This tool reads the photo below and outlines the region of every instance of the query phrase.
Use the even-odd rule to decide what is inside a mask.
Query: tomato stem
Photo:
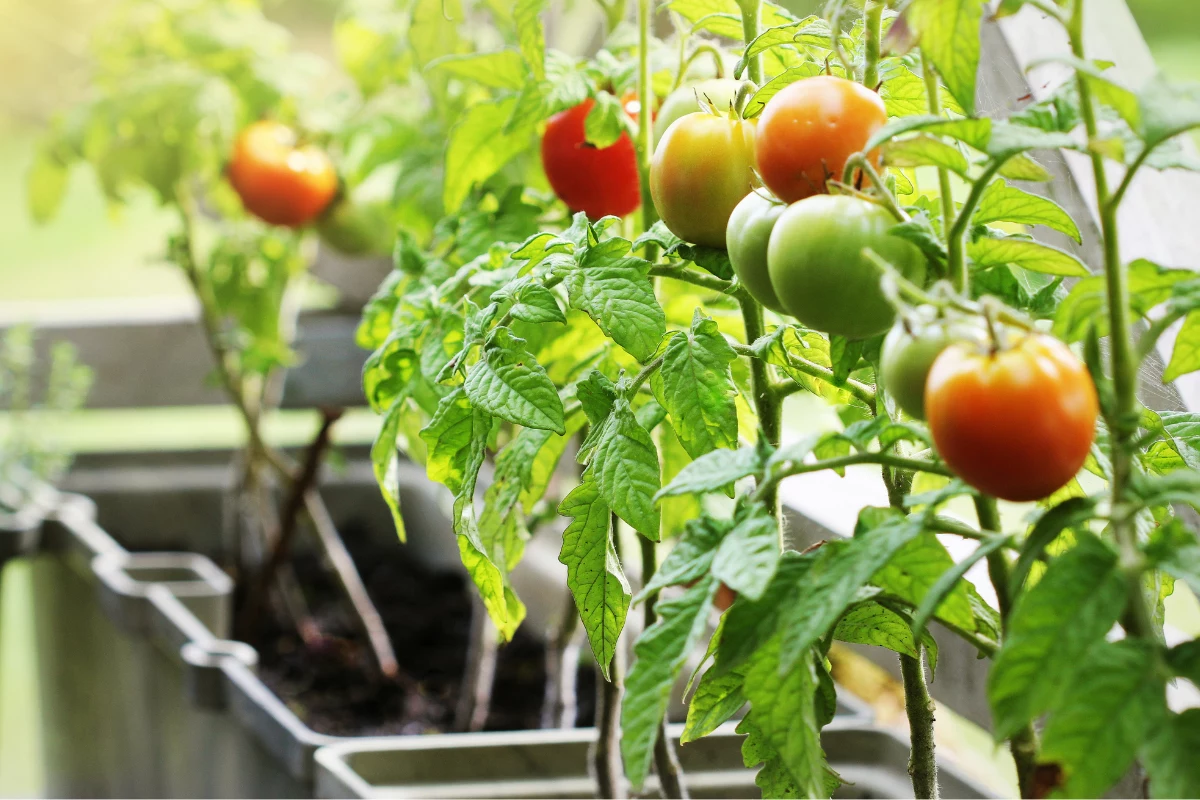
[[[938,166],[937,170],[941,205],[943,230],[948,232],[954,221],[954,202],[952,194],[952,185],[949,170],[942,166]],[[940,87],[934,65],[926,58],[922,57],[922,71],[926,89],[928,110],[931,115],[940,117],[943,113],[940,96]]]
[[[862,82],[868,89],[875,91],[880,83],[878,67],[881,51],[882,17],[885,5],[884,0],[867,0],[864,9],[864,64]]]
[[[959,213],[947,235],[947,263],[950,280],[958,292],[965,292],[969,285],[969,270],[966,258],[966,239],[970,227],[969,223],[988,185],[1004,164],[1004,160],[992,160],[987,166],[972,186],[971,190]]]
[[[750,358],[752,386],[761,435],[775,448],[780,445],[783,397],[772,391],[772,384],[767,365],[763,359],[755,355]],[[764,336],[764,320],[762,306],[744,291],[739,291],[737,295],[741,307],[746,339],[750,345]],[[760,497],[766,505],[770,514],[779,519],[779,502],[776,482],[768,481],[759,490]],[[779,534],[781,548],[783,545],[783,532],[780,526]]]
[[[744,43],[748,46],[759,36],[759,20],[761,0],[737,0],[742,18]],[[760,54],[755,54],[746,60],[746,75],[748,79],[761,87],[763,75]]]
[[[641,215],[643,230],[649,230],[658,217],[649,188],[650,163],[653,151],[652,116],[655,100],[653,93],[649,61],[651,12],[653,0],[638,0],[638,34],[639,38],[637,91],[639,103],[637,144],[639,180],[641,199]],[[648,260],[654,261],[656,256],[655,249],[652,245],[647,248]]]
[[[928,689],[924,668],[924,647],[917,642],[916,657],[901,654],[899,658],[904,689],[906,714],[910,725],[911,745],[908,769],[912,783],[915,798],[939,798],[933,727],[936,707]]]
[[[1102,235],[1110,333],[1110,365],[1115,405],[1106,411],[1106,421],[1111,432],[1111,496],[1114,507],[1125,501],[1133,469],[1133,455],[1136,445],[1138,363],[1134,357],[1129,311],[1130,301],[1128,278],[1121,261],[1117,217],[1117,203],[1113,201],[1102,155],[1093,151],[1091,158]],[[1142,561],[1134,529],[1128,516],[1122,515],[1113,519],[1112,526],[1118,545],[1122,567],[1126,568],[1129,611],[1127,617],[1130,635],[1154,641],[1156,637],[1154,620],[1143,590],[1140,565]],[[1081,113],[1089,141],[1094,141],[1098,134],[1097,116],[1090,86],[1085,76],[1081,73],[1076,75]],[[1067,31],[1073,55],[1080,60],[1084,58],[1083,33],[1083,0],[1075,0],[1067,25]],[[1116,198],[1118,202],[1128,183],[1123,183]]]

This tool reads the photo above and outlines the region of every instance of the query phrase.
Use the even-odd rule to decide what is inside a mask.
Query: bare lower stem
[[[938,799],[937,771],[933,727],[935,716],[935,705],[929,693],[924,670],[923,658],[924,648],[918,645],[917,658],[899,655],[905,695],[905,705],[911,733],[911,749],[908,770],[912,780],[914,796],[919,799]]]
[[[598,663],[596,667],[597,681],[596,723],[598,737],[591,758],[599,798],[611,798],[621,800],[627,796],[623,767],[620,754],[620,717],[625,665],[624,651],[619,642],[608,666],[609,677],[607,681]],[[610,514],[610,534],[616,556],[620,560],[619,518],[614,514]]]
[[[575,726],[576,710],[576,668],[580,648],[576,634],[579,628],[579,617],[573,597],[568,593],[565,597],[565,604],[547,644],[545,660],[546,683],[541,720],[541,728],[571,728]]]
[[[473,598],[471,636],[463,684],[455,715],[454,730],[476,732],[483,730],[489,712],[495,673],[498,644],[497,633],[481,600],[477,596]]]
[[[687,798],[688,794],[674,746],[666,730],[666,718],[659,721],[657,737],[654,749],[654,762],[661,786],[663,798]],[[642,561],[642,581],[644,586],[650,581],[657,570],[657,556],[655,543],[639,536]],[[644,630],[651,628],[657,621],[656,605],[657,594],[647,598],[644,604]]]

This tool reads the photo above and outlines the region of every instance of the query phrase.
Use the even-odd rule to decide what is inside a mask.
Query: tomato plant
[[[1175,504],[1200,505],[1191,414],[1155,413],[1139,403],[1140,368],[1163,334],[1182,320],[1166,377],[1200,371],[1200,298],[1194,273],[1142,261],[1122,263],[1117,210],[1141,170],[1195,167],[1173,138],[1200,124],[1200,93],[1156,80],[1135,89],[1083,53],[1084,0],[979,0],[829,3],[828,17],[798,17],[772,1],[671,2],[676,29],[667,42],[652,35],[653,3],[639,0],[635,27],[624,23],[625,4],[605,2],[606,34],[594,56],[581,59],[554,46],[538,0],[470,5],[415,0],[404,13],[344,17],[337,40],[358,100],[303,125],[308,100],[271,81],[255,46],[213,61],[176,40],[103,79],[104,97],[59,123],[35,168],[35,210],[45,211],[68,163],[92,162],[111,198],[146,187],[181,218],[170,252],[199,293],[221,374],[244,413],[256,459],[271,454],[255,437],[264,388],[291,357],[281,298],[304,269],[304,232],[265,227],[244,216],[221,173],[236,131],[267,117],[313,131],[353,188],[387,165],[396,268],[364,310],[356,341],[369,351],[362,389],[381,421],[372,466],[402,532],[397,462],[412,459],[453,494],[453,528],[466,571],[501,639],[510,639],[526,615],[510,577],[534,532],[561,531],[560,561],[601,681],[600,754],[592,765],[602,791],[658,774],[666,797],[685,794],[664,730],[672,688],[692,655],[710,649],[696,676],[683,741],[701,738],[735,715],[764,797],[830,796],[841,783],[821,752],[833,647],[862,642],[896,651],[910,726],[913,794],[938,796],[929,681],[941,646],[954,637],[988,661],[986,695],[996,740],[1008,743],[1022,795],[1101,796],[1140,758],[1156,792],[1200,795],[1191,749],[1200,721],[1167,705],[1167,681],[1197,681],[1193,642],[1163,645],[1163,604],[1178,578],[1200,589],[1200,550]],[[975,108],[982,20],[1028,6],[1065,32],[1064,83],[985,116]],[[860,471],[882,480],[889,505],[861,508],[854,535],[795,551],[780,526],[780,485],[807,473]],[[1074,149],[1092,169],[1098,226],[1080,226],[1040,188],[1053,174],[1033,154]],[[714,55],[751,84],[735,119],[681,114],[700,62]],[[832,430],[784,442],[783,403],[803,391],[834,407]],[[220,247],[197,247],[198,199],[219,211]],[[1051,230],[1099,255],[1092,264],[1043,240]],[[979,561],[987,563],[988,598],[965,575]],[[746,177],[749,127],[762,188]],[[656,151],[652,98],[667,97]],[[625,623],[636,608],[644,623],[635,642]],[[727,607],[716,630],[707,626],[714,601]],[[883,337],[895,318],[914,326]],[[926,331],[929,316],[954,323]]]
[[[655,149],[649,172],[650,192],[657,212],[669,230],[683,241],[717,248],[725,246],[726,231],[733,208],[753,189],[754,123],[725,115],[697,112],[682,117],[667,128]]]

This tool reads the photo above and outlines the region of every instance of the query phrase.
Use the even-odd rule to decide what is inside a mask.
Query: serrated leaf
[[[673,426],[687,453],[695,459],[717,448],[736,448],[738,441],[738,423],[735,402],[736,391],[729,366],[737,357],[713,319],[699,316],[698,310],[690,330],[672,334],[667,340],[661,368],[651,380],[655,393],[668,412]]]
[[[568,569],[568,587],[572,593],[593,653],[605,679],[609,679],[608,668],[614,655],[631,600],[631,593],[612,542],[611,517],[609,509],[601,499],[594,481],[586,478],[564,498],[558,513],[573,518],[563,534],[563,542],[559,559]]]
[[[969,243],[967,249],[969,258],[974,262],[975,268],[981,270],[996,266],[1013,265],[1035,272],[1068,277],[1086,277],[1090,275],[1085,265],[1074,256],[1061,250],[1026,239],[1016,238],[1006,238],[1002,239],[986,237]]]
[[[1200,313],[1193,312],[1186,317],[1176,336],[1170,360],[1163,374],[1163,382],[1168,383],[1183,375],[1200,370]]]
[[[714,451],[697,459],[686,467],[665,487],[656,495],[655,499],[689,493],[698,493],[718,491],[738,480],[753,474],[762,466],[758,451],[752,447],[745,447],[735,451]]]
[[[463,389],[458,388],[442,399],[428,425],[421,431],[420,436],[427,444],[426,470],[429,478],[446,486],[455,496],[459,495],[467,479],[464,469],[467,451],[471,443],[473,409]]]
[[[1103,274],[1080,280],[1062,302],[1056,314],[1053,331],[1056,336],[1068,342],[1080,341],[1085,335],[1088,325],[1096,324],[1098,336],[1108,335],[1106,305],[1106,280]],[[1180,269],[1166,269],[1144,259],[1138,259],[1125,266],[1130,293],[1132,311],[1142,317],[1152,308],[1168,299],[1175,285],[1195,278],[1195,271]]]
[[[733,528],[722,540],[712,560],[712,574],[740,595],[756,600],[761,598],[776,571],[781,553],[779,521],[768,513],[765,506],[755,504],[738,511]]]
[[[1101,797],[1122,777],[1133,762],[1140,747],[1159,726],[1166,715],[1164,683],[1156,668],[1155,643],[1129,639],[1114,643],[1099,641],[1083,656],[1087,666],[1067,685],[1058,708],[1051,716],[1044,730],[1039,762],[1058,764],[1066,776],[1061,791],[1068,797]]]
[[[634,648],[635,660],[627,678],[621,710],[621,751],[627,776],[635,792],[640,789],[649,771],[655,741],[669,704],[672,687],[681,669],[703,634],[707,621],[709,608],[719,583],[710,577],[699,582],[678,597],[660,602],[657,607],[659,620],[640,636]]]
[[[997,180],[988,185],[972,219],[975,224],[983,224],[1000,221],[1021,223],[1027,225],[1041,225],[1060,232],[1080,243],[1081,238],[1078,228],[1067,212],[1051,200],[1031,194],[1012,186],[1001,180]]]
[[[635,602],[641,602],[654,593],[666,587],[695,581],[709,573],[718,548],[732,526],[732,522],[715,519],[706,515],[689,522],[679,540],[655,573],[651,580],[638,594]]]
[[[919,654],[918,647],[923,644],[929,646],[929,660],[932,666],[936,664],[937,649],[932,637],[926,635],[924,642],[915,638],[909,621],[893,610],[876,602],[870,601],[853,606],[841,619],[833,631],[834,639],[844,642],[884,647],[894,652],[916,658]]]
[[[755,730],[743,747],[744,763],[752,767],[760,761],[765,764],[756,781],[763,790],[763,797],[825,797],[825,779],[828,769],[821,743],[814,697],[818,686],[811,652],[807,651],[794,666],[785,667],[781,654],[780,638],[775,636],[759,649],[746,667],[744,689],[752,709],[745,722]],[[757,755],[746,751],[755,749],[753,739],[758,739]]]
[[[702,676],[688,704],[686,724],[680,739],[681,745],[697,740],[707,735],[736,714],[747,702],[744,690],[745,676],[737,671],[721,674],[710,668]]]
[[[517,90],[523,86],[526,79],[527,67],[520,53],[512,50],[503,50],[495,52],[468,54],[453,54],[436,59],[427,66],[426,70],[437,71],[459,78],[469,80],[490,88]]]
[[[1019,598],[1011,614],[1009,629],[988,678],[988,698],[993,711],[994,731],[997,740],[1006,739],[1028,722],[1055,706],[1064,688],[1079,678],[1087,651],[1106,634],[1122,612],[1126,598],[1125,583],[1117,565],[1117,555],[1093,535],[1081,535],[1075,547],[1052,561],[1040,581]]]
[[[639,258],[624,256],[615,257],[597,248],[589,248],[576,269],[567,270],[564,279],[569,294],[571,306],[588,314],[607,336],[644,364],[653,356],[666,329],[665,314],[656,297],[648,275],[649,263]]]
[[[447,143],[444,172],[443,203],[447,214],[459,210],[473,186],[490,178],[527,147],[533,130],[533,122],[524,123],[509,129],[508,122],[513,116],[517,101],[513,96],[494,102],[479,103],[464,111],[450,133]]]
[[[897,551],[893,557],[871,580],[872,584],[916,607],[921,606],[943,575],[955,567],[955,562],[934,533],[922,533]],[[970,631],[976,628],[965,582],[953,582],[938,606],[937,617],[951,626]]]
[[[905,168],[928,166],[942,167],[965,177],[969,170],[969,163],[960,150],[932,136],[920,135],[912,137],[893,140],[886,145],[883,151],[885,164],[890,167]]]
[[[513,15],[520,51],[535,80],[545,79],[545,41],[544,30],[539,16],[546,6],[546,0],[518,0],[513,11]]]
[[[639,424],[626,400],[618,398],[601,431],[586,472],[595,479],[601,497],[617,515],[653,542],[659,540],[659,515],[653,501],[660,487],[660,474],[657,450],[649,433]]]
[[[806,586],[797,601],[781,610],[780,627],[782,635],[781,669],[790,669],[808,648],[827,632],[854,600],[857,593],[899,550],[921,533],[921,523],[901,517],[889,519],[879,526],[849,540],[828,542],[817,551],[815,560],[806,577]]]
[[[399,472],[400,464],[397,442],[400,426],[403,416],[408,411],[405,407],[406,398],[401,397],[396,399],[384,415],[380,429],[370,451],[373,473],[391,514],[396,531],[401,541],[406,541],[405,525],[400,512],[400,491]]]
[[[554,385],[534,356],[526,349],[524,340],[512,335],[506,328],[497,328],[490,336],[482,357],[468,372],[464,386],[467,396],[474,405],[492,415],[519,425],[565,433],[564,407]]]
[[[962,108],[972,114],[974,110],[976,79],[980,55],[980,24],[982,20],[982,2],[978,0],[914,0],[904,13],[908,25],[917,35],[923,55],[933,62],[947,87]]]
[[[1171,714],[1151,734],[1141,751],[1141,760],[1150,778],[1150,796],[1154,798],[1173,798],[1200,797],[1200,762],[1196,758],[1196,753],[1200,751],[1200,709],[1188,709],[1179,714]]]

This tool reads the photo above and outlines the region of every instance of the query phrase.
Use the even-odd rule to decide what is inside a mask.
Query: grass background
[[[186,285],[175,271],[156,260],[172,222],[146,198],[137,198],[117,215],[108,208],[92,175],[76,170],[59,216],[50,224],[36,227],[25,210],[24,176],[33,155],[38,130],[52,111],[79,96],[86,76],[86,32],[109,4],[109,0],[0,0],[0,143],[0,325],[19,317],[70,314],[75,302],[118,308],[124,303],[173,304],[186,297]],[[42,787],[32,620],[25,565],[13,562],[0,572],[0,796],[36,796]],[[239,423],[227,408],[89,412],[59,428],[58,434],[79,452],[234,445],[240,437]],[[1129,0],[1161,69],[1173,79],[1200,81],[1200,2],[1169,0]],[[335,0],[276,0],[267,3],[270,12],[289,21],[320,50]],[[279,441],[305,441],[315,424],[313,414],[293,412],[279,415],[271,422],[271,435]],[[1184,589],[1171,600],[1171,621],[1187,633],[1200,633],[1200,604]],[[371,436],[376,422],[368,411],[351,415],[338,426],[342,441],[363,441]],[[792,7],[812,6],[812,0],[793,0]],[[5,422],[0,418],[0,442]]]

